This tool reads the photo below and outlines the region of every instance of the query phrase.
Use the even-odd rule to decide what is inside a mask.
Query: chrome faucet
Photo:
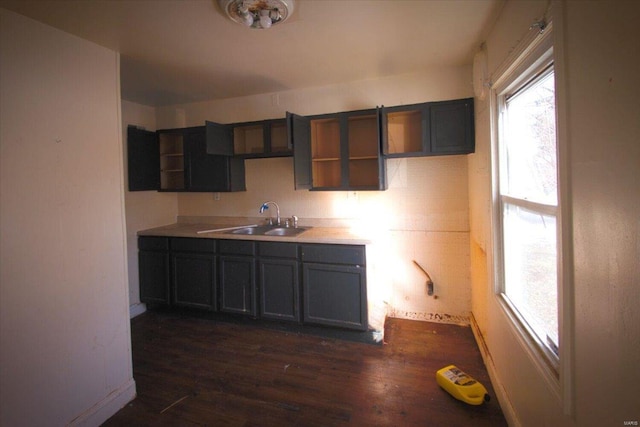
[[[281,224],[281,220],[279,207],[277,203],[272,201],[267,201],[262,204],[259,210],[259,213],[263,213],[264,211],[269,209],[268,205],[271,204],[275,206],[277,210],[276,225],[280,226]]]

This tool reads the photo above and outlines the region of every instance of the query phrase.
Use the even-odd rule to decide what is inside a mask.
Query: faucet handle
[[[295,215],[294,214],[291,218],[292,222],[294,228],[297,228],[298,226],[298,217]]]

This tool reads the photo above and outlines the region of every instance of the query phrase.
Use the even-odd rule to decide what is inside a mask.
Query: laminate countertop
[[[351,228],[343,227],[312,226],[307,230],[295,236],[277,236],[232,234],[229,229],[259,224],[255,222],[249,222],[237,224],[233,222],[223,223],[176,223],[159,227],[138,231],[138,236],[151,236],[224,239],[263,241],[273,241],[303,243],[348,244],[366,245],[372,243],[371,239]],[[306,225],[300,227],[310,227]]]

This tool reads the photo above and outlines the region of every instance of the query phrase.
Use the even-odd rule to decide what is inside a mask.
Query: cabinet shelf
[[[349,157],[349,160],[377,160],[378,158],[378,156],[363,156],[359,157]]]
[[[338,161],[341,159],[337,157],[333,157],[331,158],[313,158],[312,160],[315,162],[321,162],[334,161]]]

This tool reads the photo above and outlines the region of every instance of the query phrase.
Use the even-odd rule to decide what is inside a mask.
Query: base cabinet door
[[[286,242],[268,242],[262,241],[257,243],[258,255],[258,280],[260,317],[268,319],[300,323],[300,283],[298,255],[298,244]]]
[[[255,242],[240,240],[221,240],[218,242],[219,264],[219,310],[223,312],[240,314],[255,317],[257,312],[256,268],[255,249]]]
[[[217,307],[216,294],[216,259],[214,255],[186,253],[173,253],[171,257],[172,261],[173,283],[173,305],[203,309],[214,311]]]
[[[299,297],[299,272],[297,260],[277,259],[260,259],[259,266],[260,281],[259,285],[260,291],[260,317],[265,318],[287,321],[300,322]]]
[[[366,278],[365,270],[362,266],[308,263],[303,263],[303,280],[304,322],[316,324],[341,327],[360,330],[366,330],[368,325],[367,318]]]
[[[140,237],[138,241],[139,249],[138,257],[139,265],[140,300],[144,303],[166,305],[170,304],[170,274],[169,247],[168,238],[160,237]]]
[[[253,257],[225,256],[220,256],[220,312],[234,313],[252,316],[256,316],[257,312],[256,307],[256,274],[255,261]]]

